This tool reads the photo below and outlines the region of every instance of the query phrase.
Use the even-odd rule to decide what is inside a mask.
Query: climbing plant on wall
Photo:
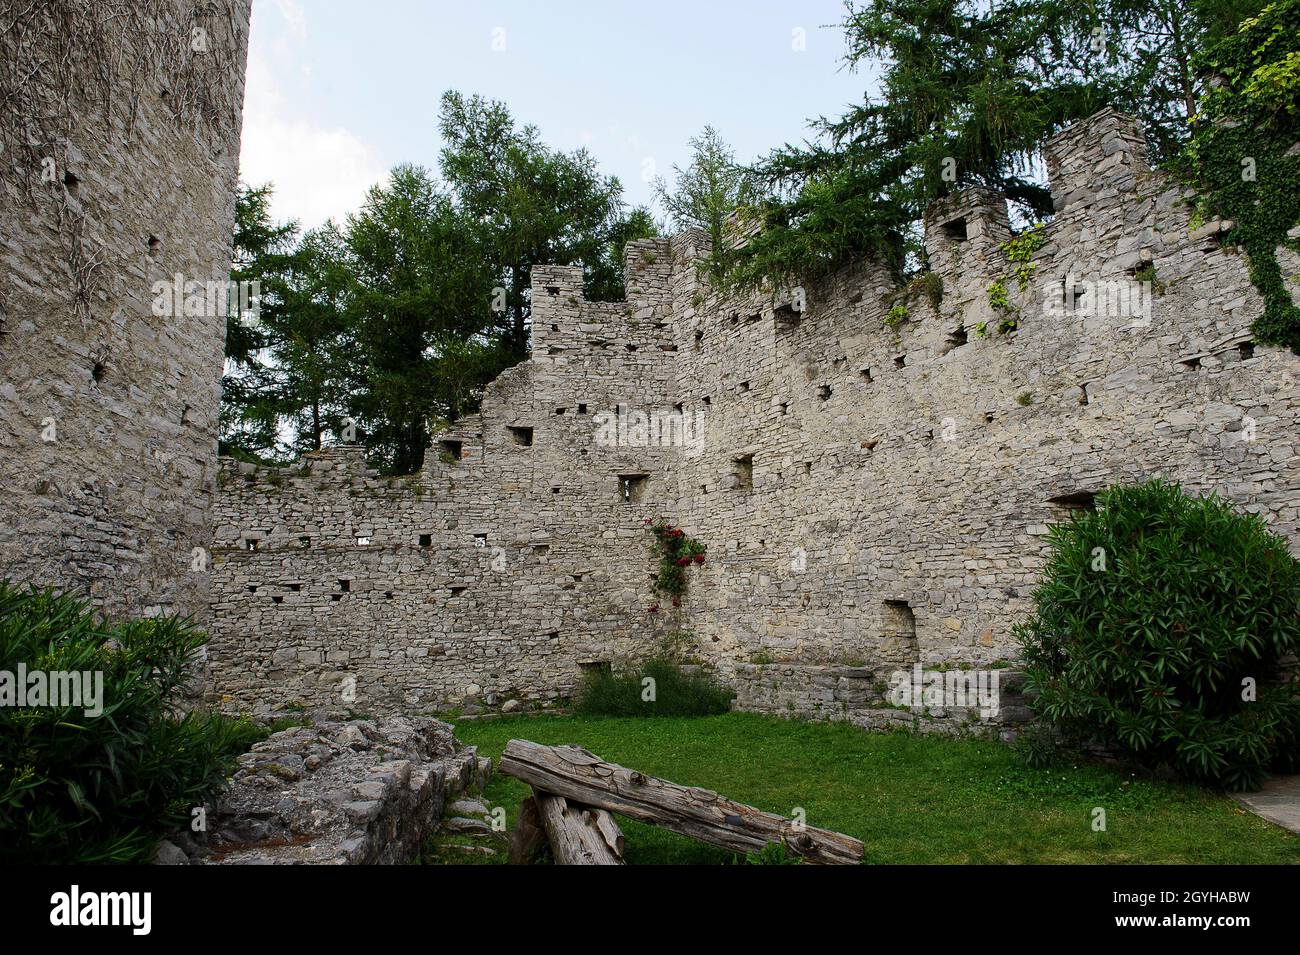
[[[1011,275],[1022,293],[1027,290],[1037,267],[1032,259],[1046,241],[1043,222],[1039,221],[999,247],[1012,265]],[[988,301],[991,308],[1000,316],[996,331],[1003,334],[1018,328],[1019,309],[1010,301],[1007,285],[1007,277],[995,281],[988,289]],[[988,322],[979,322],[976,326],[976,336],[983,338],[988,336]]]
[[[1294,27],[1300,20],[1300,0],[1279,0],[1240,24],[1236,33],[1209,47],[1196,59],[1199,69],[1222,79],[1203,99],[1193,134],[1180,161],[1181,169],[1201,193],[1199,214],[1211,213],[1233,222],[1225,238],[1241,247],[1248,257],[1250,278],[1264,300],[1265,310],[1252,326],[1256,341],[1287,347],[1300,354],[1300,311],[1287,288],[1277,253],[1279,245],[1300,253],[1300,241],[1287,234],[1300,223],[1300,156],[1293,147],[1300,139],[1300,35]]]
[[[706,549],[704,544],[686,535],[683,530],[660,519],[656,521],[647,520],[654,537],[654,545],[658,561],[658,572],[654,586],[655,593],[667,596],[674,607],[680,606],[681,600],[687,592],[687,571],[691,565],[702,565],[705,561]],[[655,603],[649,609],[651,613],[659,611],[659,604]]]

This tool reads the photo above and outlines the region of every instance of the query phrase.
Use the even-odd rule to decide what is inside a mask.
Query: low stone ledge
[[[996,714],[984,717],[976,707],[899,707],[888,700],[888,677],[891,670],[841,665],[780,662],[767,664],[737,663],[729,678],[736,693],[734,709],[805,719],[849,722],[869,730],[907,729],[911,731],[952,735],[980,735],[1014,739],[1016,728],[1032,716],[1023,696],[1024,673],[1013,669],[999,669],[999,705]]]
[[[401,864],[413,860],[441,818],[444,805],[459,794],[482,786],[491,770],[490,760],[478,758],[475,749],[458,743],[450,725],[429,717],[329,722],[277,732],[242,756],[230,787],[215,806],[207,807],[206,833],[180,832],[160,846],[157,862],[209,864]]]

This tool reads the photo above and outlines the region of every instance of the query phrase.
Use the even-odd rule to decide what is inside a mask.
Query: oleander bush
[[[1016,628],[1035,714],[1067,745],[1091,740],[1147,766],[1170,766],[1190,779],[1231,789],[1255,788],[1271,770],[1293,770],[1300,745],[1300,683],[1284,675],[1282,664],[1300,649],[1300,563],[1289,553],[1286,541],[1269,531],[1257,515],[1239,512],[1219,497],[1192,497],[1173,484],[1154,481],[1102,493],[1095,512],[1083,511],[1049,530],[1050,551],[1032,619]]]
[[[221,791],[236,757],[266,732],[248,721],[198,713],[180,714],[174,706],[189,676],[193,657],[207,638],[184,619],[166,618],[109,622],[78,599],[49,590],[20,589],[0,580],[0,742],[0,863],[108,863],[148,861],[161,834],[190,823],[191,811]],[[30,672],[102,673],[102,712],[87,714],[87,698],[78,705],[17,705],[16,682],[20,663]]]

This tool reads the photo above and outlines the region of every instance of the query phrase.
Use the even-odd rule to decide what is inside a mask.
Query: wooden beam
[[[549,838],[555,863],[559,865],[623,865],[622,853],[623,836],[607,812],[570,803],[564,797],[536,791],[533,797]]]
[[[499,764],[499,771],[530,784],[537,793],[549,793],[581,805],[594,807],[664,828],[733,852],[746,853],[761,850],[770,843],[778,843],[806,862],[818,864],[856,864],[862,860],[865,846],[858,840],[836,832],[805,825],[797,827],[793,820],[732,801],[706,789],[687,787],[606,762],[586,750],[574,746],[552,747],[517,739],[507,743]]]

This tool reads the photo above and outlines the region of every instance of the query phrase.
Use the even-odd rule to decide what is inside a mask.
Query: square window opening
[[[621,502],[629,504],[641,503],[644,499],[648,481],[648,475],[643,474],[627,474],[618,476],[618,490]]]
[[[968,240],[969,236],[967,220],[963,217],[958,217],[943,224],[942,228],[944,234],[949,240],[959,242],[964,242]]]

